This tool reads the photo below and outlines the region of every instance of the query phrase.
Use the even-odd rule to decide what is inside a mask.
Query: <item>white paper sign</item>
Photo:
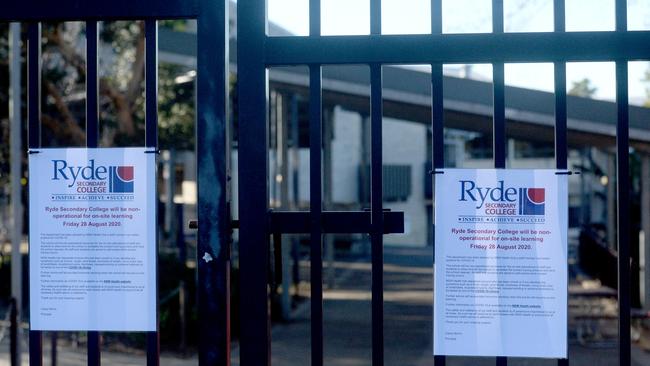
[[[554,358],[567,358],[567,246],[568,206],[567,175],[557,175],[555,170],[446,169],[435,177],[434,351],[434,355],[496,356]]]
[[[146,153],[144,148],[62,148],[58,149],[41,149],[29,156],[30,230],[29,240],[30,266],[30,326],[32,330],[156,331],[156,215],[155,154]]]

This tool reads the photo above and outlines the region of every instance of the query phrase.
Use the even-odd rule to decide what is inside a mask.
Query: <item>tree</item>
[[[100,146],[144,146],[144,66],[145,60],[144,27],[142,22],[120,21],[116,22],[103,22],[100,29],[99,76]],[[85,145],[85,117],[86,67],[84,29],[82,22],[42,23],[42,78],[41,107],[42,140],[45,147]],[[194,85],[191,77],[179,82],[178,75],[193,75],[188,67],[159,63],[159,144],[161,148],[194,149]],[[0,210],[4,202],[3,190],[7,185],[9,174],[9,135],[8,102],[9,81],[7,36],[8,30],[6,24],[0,24]],[[192,279],[192,271],[171,254],[163,254],[161,260],[160,291],[165,295],[176,287],[179,278]],[[172,301],[160,306],[163,341],[168,343],[177,342],[177,320],[168,314],[177,314]],[[127,346],[143,346],[145,337],[141,334],[122,335],[114,333],[106,336]],[[182,31],[186,21],[160,21],[159,26]],[[22,91],[26,92],[26,78],[23,78]],[[188,280],[188,290],[193,291],[194,285]],[[23,41],[27,29],[23,26]],[[26,99],[23,93],[23,112]],[[23,58],[26,52],[23,43]],[[28,190],[23,190],[25,198]]]
[[[43,93],[44,97],[42,119],[44,133],[53,144],[68,146],[80,146],[85,144],[83,96],[85,89],[86,63],[80,49],[79,40],[83,38],[83,31],[79,23],[43,24]],[[141,104],[141,88],[144,77],[144,41],[143,26],[141,22],[106,22],[102,28],[100,36],[103,45],[110,45],[117,55],[122,55],[112,64],[123,68],[122,58],[129,58],[130,71],[117,70],[101,77],[99,81],[100,95],[100,114],[102,121],[101,146],[113,146],[116,140],[132,139],[136,137],[138,117],[137,109]],[[130,44],[136,48],[131,53]],[[76,93],[79,97],[73,98]]]
[[[8,30],[8,23],[0,24],[0,199],[3,195],[2,188],[9,182],[9,138],[10,134],[9,129],[10,124],[9,117],[9,97],[8,93],[9,89],[9,59]]]
[[[144,146],[144,35],[142,21],[102,22],[100,36],[100,146]],[[44,146],[85,146],[85,84],[86,76],[84,28],[81,22],[43,23],[42,88],[42,133]],[[178,149],[190,150],[194,148],[194,122],[195,110],[193,81],[179,83],[174,80],[179,75],[188,73],[189,67],[159,63],[159,144],[162,150],[173,146]],[[8,22],[0,25],[0,201],[9,180],[9,149],[10,123],[8,114],[9,88]],[[184,20],[160,21],[159,26],[182,32],[187,26]],[[26,76],[22,80],[23,119],[26,120]],[[26,26],[23,26],[22,66],[24,74],[26,69],[25,54]],[[26,122],[22,133],[24,142],[26,134]]]
[[[583,79],[578,81],[572,81],[572,86],[567,94],[580,97],[591,98],[594,96],[597,91],[597,87],[593,86],[591,82],[587,77]]]
[[[140,21],[103,22],[100,33],[100,75],[99,79],[100,129],[100,146],[131,146],[144,144],[144,70],[145,58],[144,23]],[[85,92],[86,65],[83,53],[83,29],[79,23],[44,24],[43,31],[44,44],[43,53],[43,114],[42,119],[45,141],[51,141],[53,145],[74,146],[85,146],[85,109],[83,105],[83,96]],[[180,148],[192,148],[194,138],[193,127],[194,115],[193,88],[191,82],[181,86],[174,83],[174,76],[187,71],[182,66],[161,64],[159,68],[159,120],[161,129],[160,138],[161,146],[168,146],[180,141]],[[161,26],[182,30],[184,21],[161,22]],[[169,127],[174,131],[163,131]]]

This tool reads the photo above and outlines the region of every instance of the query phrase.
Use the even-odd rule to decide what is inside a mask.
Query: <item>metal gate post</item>
[[[507,142],[506,133],[505,108],[505,66],[503,62],[492,62],[493,72],[493,148],[494,168],[506,169],[506,146]],[[500,34],[504,33],[504,17],[503,0],[492,0],[492,30],[493,34]],[[507,357],[496,357],[496,366],[507,366]]]
[[[323,200],[322,153],[323,136],[322,99],[322,68],[320,64],[309,64],[309,111],[310,175],[310,256],[311,332],[311,366],[321,366],[324,362],[323,321],[323,239],[322,222]],[[321,0],[310,0],[309,7],[309,36],[321,36]]]
[[[154,19],[147,19],[145,22],[145,94],[145,146],[155,152],[158,152],[158,22]],[[159,324],[159,296],[157,296],[156,303],[156,330],[147,332],[147,366],[159,366],[160,347]],[[156,231],[156,253],[155,257],[156,265],[156,294],[159,293],[159,283],[158,236]],[[155,222],[158,222],[157,210],[158,206],[158,201],[156,200],[156,208],[155,212],[156,218]]]
[[[238,1],[237,8],[238,59],[239,121],[239,194],[240,232],[239,249],[241,295],[240,299],[241,329],[241,366],[257,366],[270,365],[270,322],[267,291],[269,254],[268,189],[268,127],[267,123],[268,75],[265,64],[265,49],[267,0]]]
[[[86,37],[87,45],[86,98],[87,102],[86,107],[86,144],[87,148],[98,148],[99,135],[98,82],[98,26],[97,21],[88,21],[86,23],[87,39]],[[93,331],[89,331],[87,337],[87,364],[90,366],[97,366],[101,365],[101,340],[99,332]]]
[[[434,171],[429,173],[435,177],[434,170],[444,168],[444,118],[443,95],[443,63],[431,64],[431,119],[432,143],[431,159]],[[442,0],[431,0],[431,33],[435,35],[442,35]],[[446,356],[434,356],[434,366],[445,366],[446,360]],[[435,235],[431,235],[434,242],[432,246],[432,257],[435,258]],[[435,225],[432,231],[435,234]],[[431,181],[435,184],[435,178]],[[428,223],[433,226],[434,222]],[[433,214],[431,219],[435,220]],[[432,186],[432,192],[434,191]]]
[[[312,347],[311,358],[313,366],[323,365],[323,359],[324,355],[323,344],[323,255],[322,212],[323,208],[322,189],[322,163],[322,94],[321,83],[322,71],[320,65],[310,65],[309,69],[310,77],[309,123],[310,149],[310,250],[311,336],[311,343]]]
[[[631,271],[630,266],[629,215],[630,205],[629,136],[629,108],[628,85],[628,60],[616,60],[616,91],[617,113],[616,143],[617,151],[616,155],[617,159],[616,175],[617,183],[617,238],[618,266],[619,338],[619,365],[630,365],[631,360],[630,309],[630,277]],[[627,32],[627,0],[616,0],[616,32]]]
[[[566,62],[554,62],[554,69],[555,108],[555,149],[556,167],[559,171],[568,169],[568,150],[567,111],[566,69]],[[554,0],[554,32],[565,32],[565,0]],[[568,344],[567,346],[567,358],[558,359],[558,366],[569,366],[568,351]],[[567,324],[567,333],[568,331],[568,322]]]
[[[383,322],[384,318],[383,297],[383,236],[384,232],[383,213],[383,197],[382,174],[383,159],[382,154],[382,130],[383,108],[382,85],[382,64],[378,63],[370,63],[370,131],[371,135],[370,140],[371,166],[370,170],[371,180],[371,192],[370,196],[371,202],[371,281],[372,303],[372,366],[380,366],[384,364],[384,337]],[[370,7],[370,35],[381,35],[381,0],[371,0]]]
[[[10,128],[10,161],[11,197],[11,211],[13,215],[11,235],[11,292],[12,298],[11,317],[12,315],[10,348],[11,350],[11,366],[21,365],[22,347],[18,341],[21,337],[21,330],[17,323],[22,316],[23,304],[23,285],[22,281],[23,275],[22,255],[20,248],[23,235],[23,207],[20,181],[22,176],[22,130],[23,132],[21,85],[22,74],[21,53],[21,23],[11,23],[9,27],[10,79],[10,105],[9,112],[11,121]]]
[[[199,342],[199,365],[230,365],[230,231],[229,192],[228,188],[230,148],[228,134],[228,90],[229,86],[228,51],[228,15],[229,1],[225,0],[214,1],[200,0],[200,12],[197,21],[198,30],[197,79],[197,105],[196,152],[198,172],[198,218],[199,216],[197,257],[198,267],[198,302],[200,335]]]
[[[41,134],[40,123],[41,105],[40,101],[41,91],[41,25],[38,21],[28,24],[28,40],[27,49],[28,89],[27,93],[28,115],[28,145],[29,149],[38,149],[41,145]],[[42,331],[33,331],[30,326],[29,337],[29,360],[30,366],[42,366]]]

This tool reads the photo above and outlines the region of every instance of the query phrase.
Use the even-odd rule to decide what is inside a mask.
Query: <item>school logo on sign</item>
[[[109,189],[111,193],[134,193],[134,166],[110,166],[109,169]]]
[[[545,188],[521,188],[519,193],[520,197],[519,214],[522,215],[545,215]]]
[[[504,180],[498,180],[495,185],[479,186],[475,180],[459,180],[460,186],[460,196],[457,202],[471,202],[475,209],[474,214],[459,215],[458,222],[477,222],[522,223],[543,223],[545,219],[545,188],[525,188],[509,186]]]

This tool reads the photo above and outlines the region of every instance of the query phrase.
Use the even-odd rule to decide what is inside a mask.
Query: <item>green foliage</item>
[[[144,37],[143,23],[135,21],[102,22],[100,29],[100,101],[100,146],[143,146],[145,127],[144,67]],[[42,101],[43,115],[43,139],[45,146],[85,146],[85,84],[84,25],[78,22],[43,23],[43,97]],[[194,149],[194,89],[192,80],[178,84],[175,80],[178,76],[187,74],[190,70],[182,66],[159,63],[159,135],[161,148]],[[6,63],[1,63],[0,75],[7,75],[0,78],[0,124],[6,118],[8,73]],[[179,31],[185,31],[187,22],[183,20],[160,21],[160,26]],[[7,27],[3,25],[0,29],[0,60],[6,60]],[[0,164],[6,160],[0,154]],[[8,129],[3,128],[1,138]]]
[[[9,172],[10,168],[9,163],[9,137],[10,133],[9,128],[9,97],[8,93],[9,87],[9,65],[8,24],[6,23],[0,23],[0,188],[5,186],[9,180]],[[0,189],[0,196],[2,196],[2,189]]]
[[[192,82],[177,83],[175,79],[189,72],[186,67],[171,64],[159,63],[158,109],[159,123],[159,144],[161,149],[167,149],[174,146],[177,150],[194,149],[194,118],[195,114],[194,95],[194,87]],[[107,83],[121,92],[127,92],[134,75],[133,64],[136,60],[137,54],[136,44],[142,32],[142,23],[128,21],[104,22],[100,39],[112,45],[114,51],[119,57],[114,63],[109,73],[103,76]],[[141,145],[144,141],[144,123],[145,115],[144,80],[143,78],[133,101],[133,119],[136,129],[136,134],[131,136],[117,133],[114,140],[114,146],[124,146]],[[104,101],[101,121],[105,128],[118,128],[118,112],[114,103]],[[185,30],[187,22],[183,20],[166,20],[159,23],[159,27],[164,27],[179,31]]]
[[[587,77],[583,79],[578,81],[572,81],[572,86],[568,92],[569,95],[588,98],[592,98],[597,91],[597,87],[593,86],[591,82]]]
[[[143,64],[142,59],[143,26],[141,22],[131,21],[101,22],[100,31],[100,133],[102,146],[140,146],[144,144],[145,125]],[[42,138],[45,146],[85,146],[85,51],[84,46],[85,28],[82,22],[71,22],[59,23],[43,23],[43,44],[42,71],[43,89],[41,102],[43,115]],[[192,150],[194,146],[195,95],[193,77],[181,82],[175,80],[180,76],[187,75],[191,70],[184,66],[161,63],[159,65],[159,141],[161,149],[173,147],[179,150]],[[9,181],[9,70],[8,23],[0,24],[0,191]],[[188,28],[185,20],[159,21],[159,26],[183,32]],[[27,78],[22,78],[23,104]],[[131,130],[125,129],[125,119],[131,126]],[[22,117],[26,116],[25,103]],[[121,97],[123,103],[118,105]],[[23,43],[23,58],[25,50]]]
[[[193,150],[195,137],[194,130],[195,111],[194,94],[194,83],[190,76],[192,72],[185,67],[169,64],[160,64],[159,69],[159,143],[161,149],[167,149],[173,147],[178,150]],[[191,81],[183,82],[176,82],[176,78],[180,76],[182,77],[187,76]]]
[[[42,94],[41,105],[43,118],[42,131],[42,137],[43,145],[48,147],[61,146],[81,146],[86,140],[80,140],[85,123],[85,116],[82,97],[85,92],[85,72],[81,72],[79,66],[84,64],[84,55],[76,51],[79,46],[75,42],[83,37],[83,27],[81,22],[51,22],[42,24],[43,43],[42,54]],[[61,40],[63,44],[67,45],[70,52],[64,54],[54,39]],[[58,98],[54,98],[52,92],[56,94]],[[67,121],[69,125],[64,125],[63,121]],[[65,105],[68,110],[60,108]]]
[[[184,32],[187,31],[187,20],[177,19],[175,20],[162,20],[158,22],[159,27],[162,27],[167,28],[176,31],[180,32]]]

